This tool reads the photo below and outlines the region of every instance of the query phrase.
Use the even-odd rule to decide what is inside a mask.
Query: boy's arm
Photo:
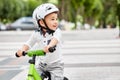
[[[52,38],[48,46],[45,47],[44,50],[47,54],[49,51],[48,49],[51,47],[55,47],[53,46],[57,45],[58,41],[56,38]]]
[[[52,47],[56,45],[57,45],[58,41],[56,38],[52,38],[48,46],[48,47]]]
[[[60,42],[62,38],[61,39],[62,36],[61,31],[62,30],[58,29],[54,32],[54,34],[49,44],[47,44],[49,45],[45,47],[44,50],[46,53],[50,51],[47,50],[51,47],[54,47],[56,45]]]
[[[28,40],[22,47],[22,48],[18,50],[16,54],[19,56],[22,56],[22,52],[25,51],[29,50],[35,43],[36,41],[36,32],[33,32],[29,39]]]
[[[22,57],[22,52],[25,51],[27,51],[29,48],[29,46],[25,45],[23,45],[21,49],[18,50],[16,54],[20,57],[21,55]]]

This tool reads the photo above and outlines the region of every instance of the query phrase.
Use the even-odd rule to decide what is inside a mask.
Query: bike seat
[[[66,77],[65,76],[63,80],[70,80]]]
[[[49,80],[51,80],[51,76],[50,72],[46,71],[44,71],[41,75],[41,76],[43,80],[47,78]]]
[[[51,80],[51,76],[50,72],[46,71],[44,71],[41,75],[42,79],[45,80],[43,79]],[[70,80],[66,77],[65,76],[63,80]]]

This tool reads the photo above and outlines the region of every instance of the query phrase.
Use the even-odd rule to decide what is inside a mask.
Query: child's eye
[[[58,18],[55,19],[54,17],[53,19],[50,20],[58,20]]]

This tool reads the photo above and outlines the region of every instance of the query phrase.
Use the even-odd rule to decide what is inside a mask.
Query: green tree
[[[5,22],[3,23],[10,22],[11,22],[15,20],[20,17],[25,16],[31,16],[33,11],[35,7],[42,3],[42,1],[40,0],[0,0],[0,12],[1,10],[0,15],[0,21]]]
[[[13,20],[19,17],[20,16],[26,15],[24,14],[26,13],[22,10],[25,9],[25,5],[24,5],[23,1],[19,0],[0,0],[0,12],[1,10],[0,15],[0,20],[3,21],[9,20]]]
[[[117,8],[117,6],[116,8],[117,4],[116,0],[102,0],[102,4],[104,8],[102,9],[104,9],[101,15],[100,22],[100,23],[104,29],[105,28],[108,27],[105,25],[110,24],[111,24],[111,26],[116,24],[117,20],[116,22],[116,14],[117,10],[116,12]]]
[[[118,35],[120,39],[120,0],[117,0],[117,13],[116,13],[118,17],[117,21],[118,20],[119,31],[119,35]]]
[[[40,0],[26,0],[28,1],[24,1],[27,8],[26,11],[26,16],[32,16],[33,10],[44,1]],[[47,0],[43,0],[45,1]]]
[[[102,4],[100,0],[85,0],[84,5],[84,12],[83,17],[84,15],[84,20],[85,22],[90,24],[91,26],[94,25],[95,21],[99,19],[101,14],[102,14],[103,10],[103,8]]]
[[[35,7],[42,3],[55,1],[53,2],[60,10],[60,16],[59,14],[60,20],[62,19],[66,19],[64,20],[76,23],[78,20],[79,16],[82,16],[84,24],[85,23],[89,23],[90,25],[94,25],[95,21],[98,20],[99,20],[99,22],[100,26],[102,23],[102,25],[111,24],[115,24],[117,22],[116,15],[117,13],[119,16],[119,10],[117,10],[118,6],[117,8],[117,0],[0,0],[0,21],[4,22],[13,21],[18,18],[24,16],[32,16],[32,13]]]
[[[101,14],[103,9],[102,4],[100,0],[80,0],[82,1],[78,0],[59,0],[59,5],[58,3],[61,13],[61,19],[66,19],[64,20],[70,21],[76,23],[77,22],[77,18],[79,15],[83,16],[84,20],[84,22],[86,22],[92,25],[94,24],[96,19],[99,19],[100,15]]]
[[[60,19],[64,19],[64,20],[76,23],[77,21],[77,17],[80,13],[81,9],[80,8],[83,4],[84,0],[78,1],[80,0],[58,0],[58,6],[61,12],[60,13]]]

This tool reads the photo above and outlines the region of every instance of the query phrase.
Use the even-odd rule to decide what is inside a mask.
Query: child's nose
[[[58,24],[58,22],[59,21],[55,20],[55,24]]]

